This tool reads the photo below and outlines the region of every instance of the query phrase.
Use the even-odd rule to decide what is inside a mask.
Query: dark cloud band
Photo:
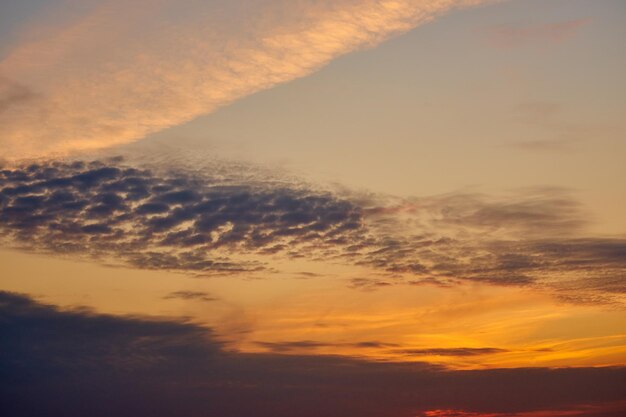
[[[229,351],[215,339],[211,330],[190,323],[171,320],[101,315],[84,310],[64,310],[36,302],[25,296],[0,291],[0,414],[14,417],[47,416],[136,417],[199,416],[314,417],[401,417],[434,416],[428,410],[466,410],[468,414],[439,414],[444,416],[486,414],[508,416],[540,410],[587,409],[586,417],[623,416],[626,407],[623,402],[625,367],[559,369],[537,368],[452,371],[421,363],[384,363],[329,356],[306,356],[271,354],[246,354]]]

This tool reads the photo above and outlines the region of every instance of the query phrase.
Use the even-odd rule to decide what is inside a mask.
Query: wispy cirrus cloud
[[[278,181],[254,175],[242,177],[224,167],[214,172],[135,168],[118,161],[105,162],[57,161],[0,170],[0,231],[5,245],[30,251],[85,258],[107,264],[190,273],[200,275],[278,273],[276,260],[291,261],[297,259],[359,266],[376,273],[354,277],[349,285],[358,289],[373,290],[396,285],[433,285],[443,288],[477,282],[492,285],[525,286],[547,290],[564,300],[580,303],[622,303],[626,290],[626,238],[585,236],[586,216],[581,206],[566,191],[553,188],[522,189],[503,197],[465,193],[405,199],[325,191],[297,181]],[[179,293],[179,297],[196,295]]]
[[[136,140],[150,133],[185,122],[254,92],[307,75],[339,56],[355,50],[376,45],[394,34],[402,33],[453,8],[483,3],[488,0],[325,0],[321,1],[253,0],[199,2],[194,0],[145,0],[129,2],[118,0],[102,0],[96,2],[84,12],[68,18],[61,27],[16,45],[0,63],[0,75],[35,92],[41,99],[30,102],[13,100],[0,116],[0,157],[8,159],[55,154],[84,149],[100,148]],[[0,102],[6,102],[8,97],[0,96]]]

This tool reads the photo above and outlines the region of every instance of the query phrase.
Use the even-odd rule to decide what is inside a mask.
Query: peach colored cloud
[[[32,99],[13,100],[0,114],[0,158],[13,159],[61,154],[77,150],[100,148],[133,141],[153,132],[182,123],[250,94],[309,74],[340,55],[377,44],[393,35],[404,32],[452,8],[483,3],[490,0],[252,0],[205,2],[194,0],[101,0],[89,13],[70,19],[43,38],[19,43],[0,64],[0,74],[9,84],[3,89],[15,92],[16,88],[31,92]]]
[[[541,24],[525,26],[507,26],[505,25],[492,28],[487,31],[487,39],[490,44],[496,47],[505,48],[517,47],[532,43],[559,43],[567,40],[571,38],[583,27],[591,23],[591,19],[579,19],[546,24]]]

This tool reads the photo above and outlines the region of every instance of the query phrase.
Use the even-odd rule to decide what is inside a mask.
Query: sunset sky
[[[1,0],[0,13],[0,414],[9,416],[274,417],[609,417],[626,416],[626,4],[619,0]]]

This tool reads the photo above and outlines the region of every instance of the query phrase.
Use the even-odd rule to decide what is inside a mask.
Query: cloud
[[[0,114],[6,111],[13,106],[22,104],[37,97],[29,88],[4,78],[0,76]]]
[[[376,341],[365,341],[353,343],[332,343],[309,340],[297,340],[299,341],[279,342],[255,342],[256,345],[268,350],[269,352],[278,353],[290,353],[314,350],[320,348],[335,348],[344,347],[361,349],[380,348],[397,347],[397,344],[387,343]]]
[[[566,190],[548,187],[544,187],[523,189],[513,194],[498,198],[476,194],[460,194],[446,195],[421,202],[438,212],[440,226],[447,227],[451,225],[504,231],[529,237],[533,236],[558,235],[580,231],[587,221],[580,204],[569,196]]]
[[[551,23],[547,23],[523,26],[518,26],[504,25],[490,28],[486,33],[487,39],[492,46],[503,48],[512,48],[524,46],[530,44],[557,44],[570,39],[582,28],[590,24],[592,20],[585,18],[580,19]]]
[[[347,239],[361,229],[359,208],[347,201],[338,199],[328,193],[315,193],[304,188],[260,182],[255,186],[208,176],[189,176],[177,173],[164,177],[152,171],[119,166],[107,166],[101,163],[62,163],[56,162],[0,172],[0,228],[17,242],[33,250],[86,256],[104,262],[115,262],[140,268],[174,270],[201,273],[226,273],[251,272],[267,269],[258,261],[244,256],[292,252],[293,256],[313,245],[320,247],[333,247],[339,239]]]
[[[358,289],[366,291],[370,291],[375,290],[379,288],[388,287],[393,285],[391,282],[384,280],[372,278],[359,278],[354,278],[350,280],[350,288]]]
[[[189,300],[193,300],[207,302],[217,301],[219,299],[214,297],[208,293],[204,292],[192,291],[175,291],[165,296],[164,299],[174,299]]]
[[[297,181],[287,182],[252,174],[239,175],[240,166],[194,171],[131,167],[118,160],[106,162],[54,161],[0,170],[0,235],[3,245],[23,250],[91,260],[108,265],[172,271],[204,276],[219,274],[270,274],[280,272],[276,262],[296,259],[361,266],[367,269],[349,281],[351,288],[373,291],[396,285],[432,285],[444,288],[476,282],[492,285],[525,286],[548,291],[564,301],[623,305],[626,294],[626,238],[585,236],[586,215],[580,205],[564,190],[544,187],[520,190],[501,197],[463,193],[406,199],[374,198],[322,190]],[[193,297],[180,291],[178,297]]]
[[[99,0],[83,12],[67,11],[63,26],[15,46],[0,63],[0,74],[36,92],[42,99],[27,106],[12,106],[0,115],[0,158],[15,159],[106,147],[139,139],[152,132],[183,123],[247,95],[310,74],[335,58],[352,51],[376,45],[389,37],[409,30],[452,8],[483,3],[483,0],[300,0],[240,0],[236,2],[183,0],[142,0],[130,2],[119,0]]]
[[[551,369],[545,368],[454,371],[419,363],[380,363],[335,356],[308,356],[269,354],[246,354],[233,352],[216,340],[211,330],[188,322],[164,319],[102,315],[83,309],[64,310],[36,302],[23,295],[0,292],[0,349],[0,412],[15,417],[38,415],[71,417],[78,416],[129,416],[162,417],[175,415],[189,417],[212,415],[230,417],[253,415],[257,417],[325,416],[332,417],[412,417],[436,410],[463,410],[468,413],[528,413],[542,410],[585,409],[603,416],[602,412],[626,410],[622,400],[625,369],[620,367]]]
[[[465,357],[486,355],[509,352],[505,349],[493,348],[472,348],[463,347],[459,348],[443,348],[421,349],[412,349],[400,351],[406,355],[423,356],[450,356]]]

